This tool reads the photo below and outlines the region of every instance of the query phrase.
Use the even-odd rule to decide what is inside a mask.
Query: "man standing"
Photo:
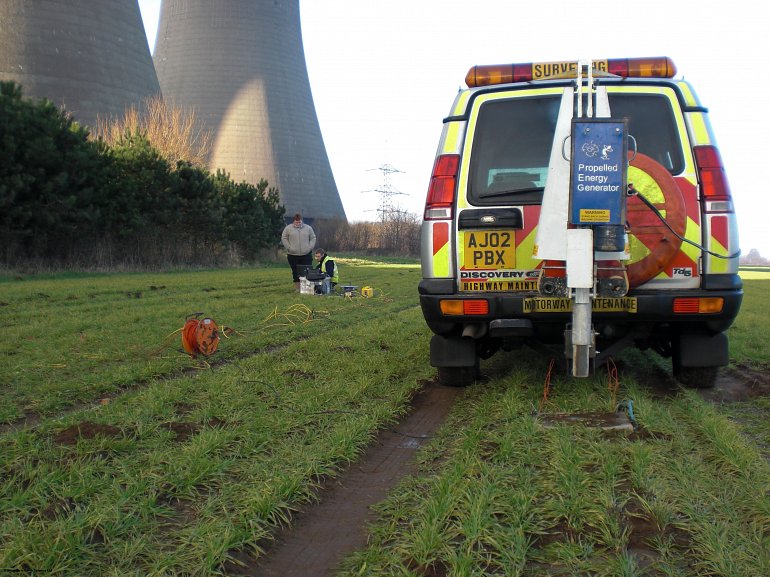
[[[316,236],[314,231],[311,226],[303,223],[301,214],[298,213],[294,215],[293,223],[286,226],[283,231],[281,241],[287,252],[287,258],[292,271],[293,280],[295,284],[295,290],[300,291],[300,272],[304,273],[302,269],[312,267],[312,257],[311,253],[316,243]]]

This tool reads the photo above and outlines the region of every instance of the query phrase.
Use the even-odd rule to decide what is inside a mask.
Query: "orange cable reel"
[[[672,232],[634,195],[628,198],[627,217],[630,227],[632,259],[627,266],[629,284],[631,288],[644,284],[659,274],[675,256],[681,247],[682,241]],[[684,200],[680,188],[672,176],[663,166],[644,154],[638,153],[630,163],[628,180],[665,215],[666,220],[676,233],[684,235],[687,222],[687,214]]]
[[[199,355],[208,356],[216,352],[220,339],[220,331],[215,321],[209,317],[199,318],[203,313],[196,313],[193,315],[188,316],[182,331],[182,344],[185,352],[193,358],[195,358]]]
[[[687,223],[687,213],[684,198],[677,182],[663,166],[650,157],[638,152],[629,164],[628,177],[629,185],[646,198],[663,214],[672,231],[634,194],[627,199],[627,218],[631,258],[625,265],[629,288],[635,288],[654,278],[665,269],[680,250]],[[545,260],[539,264],[540,278],[562,278],[566,276],[566,268],[562,261]],[[605,269],[599,269],[598,277],[613,277],[623,269],[622,261],[607,261]]]

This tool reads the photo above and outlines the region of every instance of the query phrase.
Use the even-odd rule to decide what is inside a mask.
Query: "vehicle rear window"
[[[647,94],[615,94],[609,93],[610,109],[613,117],[620,118],[628,118],[628,125],[629,133],[636,141],[638,151],[654,159],[669,171],[672,175],[681,173],[684,167],[681,145],[676,127],[675,120],[669,99],[663,95]]]
[[[468,195],[470,202],[476,205],[525,204],[540,204],[547,175],[552,143],[561,99],[560,94],[538,97],[516,98],[486,102],[480,108],[474,137],[470,168]],[[646,94],[609,94],[610,106],[613,118],[628,118],[629,135],[636,139],[637,150],[655,159],[673,174],[679,174],[683,168],[682,149],[669,99],[662,95]]]

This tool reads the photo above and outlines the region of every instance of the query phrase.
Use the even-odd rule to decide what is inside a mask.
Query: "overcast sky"
[[[542,0],[523,3],[509,0],[300,0],[303,40],[314,102],[329,159],[346,213],[350,221],[375,220],[381,189],[386,183],[380,167],[390,166],[400,171],[390,175],[390,187],[403,194],[393,195],[393,201],[409,212],[421,214],[442,123],[469,68],[477,64],[664,55],[673,58],[680,75],[691,81],[709,115],[728,174],[739,218],[741,246],[744,254],[754,247],[770,258],[770,191],[763,180],[770,152],[770,67],[766,66],[770,53],[770,16],[759,1],[706,2],[686,0],[648,0],[644,2],[576,2],[572,0]],[[154,46],[160,0],[139,0],[151,50]]]

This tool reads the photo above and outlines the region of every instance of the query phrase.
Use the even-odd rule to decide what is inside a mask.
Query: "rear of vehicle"
[[[419,286],[421,309],[432,332],[431,360],[444,384],[465,385],[476,379],[480,358],[487,358],[499,350],[513,351],[523,345],[564,347],[572,303],[563,293],[565,262],[539,259],[537,239],[550,231],[540,229],[544,192],[559,144],[553,140],[559,115],[564,113],[564,91],[575,89],[574,63],[473,67],[466,79],[470,88],[459,93],[444,124],[427,196],[422,232],[422,280]],[[627,289],[616,293],[594,290],[591,304],[596,363],[630,345],[672,357],[675,376],[694,386],[712,386],[718,367],[728,363],[727,329],[738,313],[743,291],[738,272],[738,235],[730,190],[706,113],[688,82],[674,78],[673,64],[667,59],[593,61],[600,75],[594,80],[606,93],[611,118],[626,121],[631,148],[627,177],[637,195],[626,198],[626,255],[616,263],[620,276],[627,277]]]

